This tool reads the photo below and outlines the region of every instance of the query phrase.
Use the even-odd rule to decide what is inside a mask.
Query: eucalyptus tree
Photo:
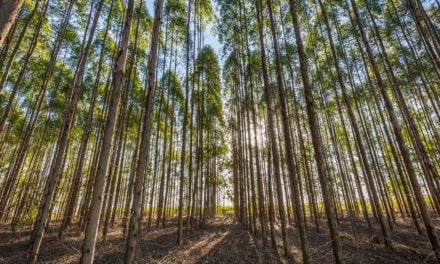
[[[48,5],[48,0],[43,8],[37,23],[36,30],[33,37],[22,68],[20,72],[12,90],[9,96],[8,102],[5,108],[3,109],[2,118],[0,122],[0,135],[4,127],[13,103],[14,102],[14,98],[19,89],[19,87],[23,84],[23,80],[26,73],[28,63],[29,63],[32,57],[33,52],[37,44],[41,29],[44,17],[47,11]],[[18,176],[18,172],[22,165],[24,153],[25,153],[27,149],[27,144],[24,140],[23,143],[20,147],[20,151],[17,156],[15,160],[9,166],[11,174],[8,175],[8,180],[4,183],[2,195],[2,202],[0,202],[0,220],[3,215],[6,204],[7,205],[10,195],[7,193],[11,191],[11,187],[16,180]],[[10,56],[10,60],[7,66],[10,64],[12,65],[14,54],[17,52],[15,47]],[[7,69],[3,72],[4,75],[2,79],[6,84],[7,74],[8,76]],[[33,13],[38,8],[38,2],[35,7]],[[30,131],[26,135],[32,134],[31,129],[25,131]],[[22,36],[20,35],[19,41]]]
[[[337,75],[338,82],[342,92],[344,102],[346,106],[351,126],[354,132],[355,137],[364,165],[366,175],[371,189],[372,197],[373,202],[377,213],[379,218],[380,225],[385,238],[385,244],[390,247],[391,245],[389,232],[385,224],[384,218],[377,194],[376,188],[374,184],[370,167],[367,157],[364,144],[360,135],[359,127],[356,119],[347,93],[347,89],[343,78],[339,60],[330,27],[327,11],[321,0],[318,0],[324,22],[327,35],[330,46]]]
[[[184,109],[182,129],[182,146],[180,168],[181,168],[179,182],[179,196],[178,219],[177,244],[180,244],[182,240],[182,230],[183,226],[182,222],[183,212],[183,197],[184,183],[185,171],[184,170],[186,158],[187,131],[188,121],[188,116],[189,95],[190,91],[189,84],[190,53],[191,35],[190,30],[191,20],[192,4],[191,0],[188,0],[187,18],[186,27],[186,56],[185,61],[186,59],[185,82],[185,99]],[[186,220],[189,221],[189,219]]]
[[[374,74],[378,87],[383,98],[396,139],[398,145],[413,189],[425,227],[427,233],[432,246],[437,258],[439,257],[440,245],[428,210],[419,184],[416,176],[410,155],[402,134],[401,126],[398,120],[392,103],[389,94],[387,93],[385,85],[370,45],[365,33],[357,5],[354,1],[350,1],[351,6],[354,18],[353,18],[359,30],[361,38]]]
[[[101,213],[103,197],[102,196],[105,178],[108,169],[109,157],[112,150],[114,138],[114,133],[121,95],[122,87],[125,75],[125,68],[128,51],[128,47],[131,31],[133,13],[135,2],[134,0],[128,0],[124,24],[121,34],[121,41],[119,45],[113,68],[112,77],[112,90],[108,107],[108,112],[102,137],[102,142],[98,160],[92,198],[89,212],[80,262],[83,263],[92,263],[94,259],[94,252],[95,248],[98,224]]]
[[[410,220],[418,233],[417,242],[432,246],[434,254],[426,258],[432,260],[439,249],[434,216],[440,212],[440,189],[438,152],[440,148],[439,59],[438,1],[396,0],[360,1],[226,0],[213,2],[209,0],[156,0],[154,18],[149,17],[146,1],[83,0],[0,1],[0,20],[15,16],[0,34],[0,220],[15,230],[35,223],[30,240],[28,262],[35,263],[45,233],[56,227],[59,239],[70,239],[72,230],[85,231],[80,262],[93,263],[100,231],[104,242],[114,237],[108,234],[120,228],[126,241],[125,262],[135,263],[140,238],[149,237],[153,222],[159,234],[164,227],[174,228],[178,245],[196,229],[204,229],[219,213],[221,195],[229,195],[234,208],[235,217],[244,229],[265,247],[268,237],[275,253],[281,244],[285,255],[307,263],[310,259],[306,237],[316,235],[308,226],[313,222],[318,232],[329,232],[335,261],[340,264],[350,256],[341,254],[366,228],[390,249],[400,250],[401,221]],[[209,34],[217,34],[222,47],[210,46]],[[301,252],[292,251],[294,239],[299,239]],[[343,235],[353,239],[340,239],[339,235],[347,226],[351,229]],[[321,228],[321,220],[327,220],[328,228]],[[141,222],[148,232],[142,233]],[[3,8],[5,3],[14,8]]]
[[[282,198],[281,182],[280,161],[276,139],[274,123],[274,108],[271,96],[268,72],[266,52],[266,48],[263,29],[263,8],[261,0],[256,0],[256,14],[258,22],[260,53],[261,63],[263,71],[263,79],[264,95],[267,112],[269,134],[270,138],[269,139],[271,146],[271,155],[273,162],[277,192],[279,214],[281,220],[283,241],[284,251],[287,256],[289,253],[289,245],[287,239],[285,217],[283,196]],[[274,30],[273,19],[272,20],[272,31]],[[276,242],[272,240],[272,245],[276,245]],[[274,32],[271,36],[275,36]]]
[[[0,3],[0,47],[2,46],[11,28],[14,24],[16,18],[19,13],[22,6],[24,2],[24,0],[15,0],[11,1],[7,0],[2,0]]]
[[[66,206],[63,221],[60,227],[59,237],[62,237],[63,231],[71,222],[79,195],[79,190],[81,183],[81,175],[83,171],[87,146],[92,130],[92,124],[97,97],[101,74],[104,62],[105,48],[107,41],[111,19],[112,17],[114,1],[112,0],[108,13],[102,41],[97,71],[95,81],[93,85],[86,122],[79,148],[73,176],[72,177],[72,186],[69,193],[68,205]]]
[[[153,100],[155,95],[156,81],[156,71],[160,29],[162,20],[163,4],[163,0],[157,0],[156,2],[154,18],[150,52],[148,64],[148,80],[146,84],[146,90],[147,94],[145,100],[145,111],[142,123],[142,131],[139,150],[139,154],[136,166],[136,172],[135,176],[133,198],[127,243],[125,259],[125,263],[135,263],[135,258],[139,232],[139,220],[141,208],[141,200],[142,188],[145,176],[147,155],[149,149],[151,134],[152,120]]]
[[[303,262],[308,264],[309,260],[304,223],[300,202],[298,182],[295,178],[296,172],[296,164],[294,163],[293,150],[293,143],[291,137],[289,119],[287,109],[285,91],[282,74],[281,61],[277,34],[275,26],[273,7],[272,1],[268,0],[267,4],[270,20],[270,26],[272,34],[272,40],[275,59],[276,73],[279,103],[281,109],[282,125],[285,144],[286,157],[289,171],[291,184],[293,188],[295,207],[295,214],[300,235],[302,252],[303,254]],[[299,46],[297,41],[301,41],[300,37],[296,33],[297,42],[297,46]],[[324,188],[323,192],[326,197],[326,191]],[[311,130],[318,128],[316,127],[311,127]],[[300,62],[301,60],[301,53],[299,50],[300,56]],[[303,62],[301,62],[302,67],[304,67]],[[292,15],[295,25],[295,19]],[[294,24],[295,32],[297,30]],[[304,81],[304,73],[302,76]],[[309,96],[307,92],[305,96]],[[297,48],[300,50],[301,46]]]
[[[31,138],[34,132],[37,121],[41,111],[45,95],[48,87],[49,81],[53,73],[57,57],[62,43],[65,37],[67,27],[72,11],[74,1],[70,1],[63,18],[61,22],[61,26],[56,38],[53,51],[52,52],[49,63],[44,75],[44,79],[35,101],[28,124],[27,124],[23,139],[20,146],[16,161],[12,165],[16,167],[11,171],[15,174],[9,179],[15,179],[19,176],[20,170],[25,158],[27,152],[29,148]],[[40,228],[34,228],[31,239],[31,247],[29,258],[29,262],[35,262],[37,254],[43,233],[45,224],[41,226],[40,224],[41,220],[47,221],[47,218],[49,207],[46,207],[46,211],[45,215],[41,214],[36,223],[35,227],[40,226]],[[46,192],[50,195],[52,190],[46,187]],[[39,209],[43,209],[42,205]],[[46,9],[47,7],[48,1],[46,4]],[[41,197],[48,197],[46,195]]]
[[[328,225],[331,236],[334,256],[337,263],[342,263],[342,258],[341,247],[338,232],[336,228],[334,207],[330,197],[331,197],[328,181],[329,181],[328,176],[324,168],[324,156],[322,144],[322,140],[319,129],[317,116],[316,115],[315,108],[316,108],[313,94],[309,79],[308,64],[305,54],[298,17],[297,5],[294,0],[290,0],[289,2],[295,36],[298,55],[300,63],[300,69],[306,103],[309,126],[311,132],[315,158],[317,166],[325,207]]]
[[[199,205],[195,208],[199,213],[199,220],[203,224],[206,219],[214,217],[215,213],[215,193],[217,189],[217,185],[216,175],[218,168],[214,166],[212,170],[212,164],[225,152],[223,128],[225,123],[223,116],[223,107],[220,74],[220,67],[218,59],[213,48],[207,45],[200,50],[195,62],[195,76],[198,80],[197,88],[197,92],[194,99],[196,103],[197,113],[197,123],[198,129],[197,136],[200,141],[199,145],[202,149],[201,153],[196,157],[200,172],[205,171],[205,179],[202,173],[198,173],[196,183],[198,179],[198,188],[194,187],[194,191],[197,195],[199,199]]]
[[[32,263],[35,263],[45,226],[49,217],[50,209],[58,181],[62,172],[62,166],[68,142],[69,133],[73,122],[75,109],[82,86],[87,59],[91,48],[95,32],[97,27],[104,1],[102,0],[97,4],[92,25],[91,26],[88,38],[84,48],[78,60],[77,68],[75,73],[75,77],[72,84],[68,103],[55,152],[56,154],[51,166],[51,170],[49,174],[47,183],[45,187],[45,193],[41,202],[39,213],[34,230],[32,241],[32,247],[29,259]]]

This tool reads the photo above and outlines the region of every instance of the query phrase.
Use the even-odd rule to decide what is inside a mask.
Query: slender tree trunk
[[[397,118],[390,98],[387,92],[374,56],[365,33],[363,27],[357,6],[354,0],[350,0],[355,20],[363,42],[379,88],[385,103],[386,108],[390,119],[403,160],[416,198],[426,230],[434,252],[438,260],[440,257],[440,246],[437,238],[435,229],[418,181],[414,169],[410,155],[402,134],[401,128]]]
[[[305,96],[306,105],[310,131],[312,135],[312,140],[315,158],[317,165],[318,171],[323,197],[329,229],[332,240],[333,253],[335,258],[336,263],[343,263],[341,247],[338,232],[336,228],[334,209],[331,199],[331,192],[329,189],[329,179],[324,167],[324,156],[321,136],[319,130],[315,104],[308,74],[308,65],[305,53],[298,19],[296,2],[293,0],[289,0],[292,18],[300,64],[301,77],[302,79]]]
[[[188,108],[190,98],[189,97],[189,73],[190,51],[190,32],[191,10],[191,0],[188,0],[188,11],[186,33],[186,61],[185,84],[185,100],[183,120],[182,129],[182,144],[181,157],[180,168],[179,191],[179,197],[178,218],[177,241],[178,246],[182,241],[182,226],[183,204],[183,195],[184,183],[185,169],[184,171],[186,156],[187,131],[188,121]]]
[[[274,47],[276,70],[278,94],[281,111],[281,119],[284,138],[286,157],[289,173],[289,177],[292,188],[295,206],[295,211],[296,223],[299,231],[304,263],[309,263],[310,261],[307,249],[307,241],[304,224],[303,216],[301,210],[299,190],[299,187],[296,175],[296,166],[294,163],[293,146],[290,132],[289,121],[287,110],[287,105],[282,73],[277,34],[276,31],[272,5],[272,1],[268,0],[267,3],[271,24],[272,40]]]
[[[65,215],[59,231],[59,238],[61,238],[65,229],[71,222],[72,217],[77,203],[79,194],[79,190],[81,183],[81,177],[83,170],[87,148],[88,143],[92,128],[92,123],[94,114],[96,98],[98,93],[99,81],[102,69],[104,58],[105,45],[107,40],[108,32],[113,6],[114,1],[112,0],[107,21],[106,29],[102,43],[100,57],[95,82],[93,86],[89,107],[87,115],[85,128],[82,136],[77,158],[76,160],[76,164],[73,176],[72,185],[69,196],[68,205],[65,211]]]
[[[143,123],[139,155],[137,165],[136,163],[135,185],[133,201],[131,213],[125,258],[125,263],[135,263],[136,247],[138,241],[139,231],[139,219],[141,212],[141,204],[142,186],[143,186],[147,162],[151,135],[152,119],[153,101],[155,93],[156,83],[156,72],[160,27],[162,18],[163,0],[157,0],[156,5],[151,42],[150,54],[148,64],[148,71],[147,94],[145,105],[145,113]]]
[[[65,156],[71,127],[74,121],[75,110],[81,88],[85,70],[86,63],[92,43],[102,7],[102,2],[97,8],[86,46],[82,53],[78,62],[78,70],[72,85],[72,88],[67,108],[64,116],[63,123],[58,140],[55,157],[48,177],[48,181],[45,187],[45,193],[42,200],[38,218],[34,230],[31,250],[28,260],[29,263],[35,263],[39,249],[44,233],[44,228],[49,218],[50,210],[55,193],[55,190],[63,169],[63,163]]]
[[[8,35],[9,31],[13,25],[18,14],[24,2],[24,0],[0,0],[0,48],[3,44],[3,43]]]
[[[278,206],[280,217],[282,229],[282,233],[284,252],[287,257],[290,254],[289,245],[287,238],[286,219],[284,208],[284,200],[282,194],[281,179],[280,164],[280,160],[276,140],[276,136],[274,128],[273,105],[272,101],[270,97],[269,82],[268,72],[266,62],[266,57],[264,40],[262,18],[262,4],[261,0],[257,0],[257,15],[258,21],[261,61],[263,70],[264,92],[264,96],[268,114],[268,124],[271,148],[272,148],[271,152],[273,161],[273,167],[275,174],[275,178],[277,190]],[[276,243],[272,240],[272,244]]]
[[[365,149],[365,147],[360,134],[358,123],[356,119],[348,96],[347,91],[342,75],[340,67],[339,59],[337,55],[336,50],[331,32],[329,21],[327,15],[327,11],[322,2],[322,0],[318,0],[321,10],[324,22],[326,27],[325,27],[330,44],[331,51],[333,58],[335,69],[336,69],[337,77],[342,93],[344,102],[346,106],[349,117],[350,123],[352,127],[357,145],[358,145],[367,178],[370,185],[374,206],[378,215],[379,220],[381,227],[385,240],[385,244],[387,247],[391,247],[390,235],[388,229],[385,224],[385,222],[377,193],[376,187],[373,182],[373,179]]]
[[[121,40],[113,69],[113,87],[109,103],[107,121],[106,119],[102,140],[103,140],[99,156],[90,209],[85,234],[84,242],[82,248],[80,263],[93,263],[98,224],[101,213],[103,198],[102,194],[105,181],[105,176],[108,170],[108,163],[114,140],[114,133],[118,111],[122,88],[125,72],[125,68],[131,29],[134,6],[134,0],[128,0]]]
[[[11,69],[16,55],[20,47],[20,45],[27,31],[28,26],[30,25],[35,14],[39,7],[40,0],[37,0],[34,7],[26,20],[24,26],[21,31],[16,44],[12,52],[9,56],[8,63],[6,64],[6,68],[4,69],[0,84],[0,92],[2,91],[8,79],[9,74]],[[28,54],[32,54],[34,49],[35,44],[31,44],[30,48],[29,49]],[[33,34],[38,36],[40,32],[40,30],[38,30]],[[37,41],[31,41],[33,42],[31,43],[35,42]],[[42,16],[44,16],[43,13]],[[0,7],[1,9],[1,4]]]

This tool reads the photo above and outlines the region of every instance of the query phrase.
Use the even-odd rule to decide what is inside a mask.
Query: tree
[[[0,16],[0,46],[2,46],[19,12],[24,2],[24,0],[16,0],[10,1],[6,0],[2,0],[0,3],[0,11],[1,9]]]
[[[121,39],[113,68],[112,77],[112,90],[109,104],[107,117],[104,128],[100,153],[99,155],[93,191],[92,199],[89,211],[90,211],[87,222],[84,241],[82,248],[80,263],[93,263],[98,224],[101,213],[103,198],[102,196],[105,178],[108,168],[109,159],[113,144],[115,127],[122,87],[125,75],[125,68],[132,23],[133,12],[134,8],[134,0],[128,1],[123,29],[121,35]]]
[[[152,120],[153,101],[155,93],[155,86],[157,59],[159,39],[159,34],[162,17],[163,0],[157,0],[156,3],[151,42],[150,54],[148,64],[148,80],[146,89],[147,93],[145,101],[145,111],[143,121],[138,160],[136,164],[135,184],[133,200],[129,225],[129,230],[127,240],[127,245],[125,259],[125,263],[134,263],[136,254],[136,247],[139,234],[139,220],[141,208],[141,203],[142,187],[144,184],[144,178],[146,167],[147,153],[149,149],[151,132]]]

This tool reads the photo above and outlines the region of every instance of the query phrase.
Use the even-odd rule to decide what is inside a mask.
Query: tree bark
[[[332,240],[333,253],[336,263],[343,263],[341,247],[338,232],[336,228],[334,207],[331,201],[331,191],[329,188],[329,179],[324,166],[324,156],[321,135],[320,135],[317,116],[315,108],[316,108],[310,83],[308,73],[308,65],[304,49],[299,23],[298,18],[296,2],[293,0],[289,0],[290,6],[297,47],[297,50],[300,62],[300,68],[304,91],[310,131],[312,135],[312,140],[314,151],[323,197],[329,229]]]
[[[112,78],[113,87],[110,98],[108,109],[108,113],[102,137],[102,143],[98,161],[93,192],[85,234],[84,242],[82,248],[80,263],[85,264],[93,264],[98,225],[101,212],[103,199],[103,189],[108,168],[109,157],[112,150],[114,134],[119,105],[124,78],[126,61],[128,50],[134,6],[134,0],[128,0],[124,24],[120,42],[113,69]]]
[[[125,263],[135,263],[136,249],[139,233],[139,219],[141,211],[142,186],[143,186],[147,162],[151,135],[153,103],[156,85],[156,72],[160,27],[162,18],[163,0],[157,0],[156,5],[151,42],[150,54],[148,64],[148,71],[147,94],[145,105],[146,110],[144,115],[141,139],[140,148],[136,169],[133,201],[129,226],[125,258]]]
[[[2,46],[5,40],[8,35],[9,31],[14,23],[19,12],[24,2],[24,0],[0,0],[0,47]]]

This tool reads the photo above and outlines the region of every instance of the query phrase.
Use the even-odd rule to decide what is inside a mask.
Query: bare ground
[[[288,229],[290,242],[295,260],[284,258],[280,240],[276,250],[269,245],[264,247],[258,235],[253,236],[247,231],[230,216],[220,216],[205,224],[200,230],[195,230],[186,235],[181,247],[176,245],[176,230],[175,225],[147,233],[143,231],[139,245],[138,256],[138,263],[282,263],[301,262],[301,254],[297,232],[293,227]],[[355,224],[356,228],[356,239],[351,230],[349,222],[343,220],[339,226],[345,263],[436,263],[427,238],[417,234],[410,222],[399,220],[392,234],[393,250],[385,249],[378,229],[369,230],[366,225],[360,222]],[[78,229],[74,227],[69,230],[63,240],[57,240],[55,223],[45,236],[38,259],[40,263],[75,263],[79,261],[82,236]],[[30,233],[30,228],[12,232],[8,226],[0,226],[0,263],[25,263],[26,257],[26,248]],[[123,263],[125,247],[125,241],[122,237],[122,228],[114,226],[110,231],[106,241],[99,241],[96,248],[95,263]],[[328,263],[333,263],[332,249],[325,222],[321,222],[321,233],[316,232],[315,227],[309,222],[308,227],[308,241],[312,262],[321,264]],[[377,226],[372,218],[373,225]]]

